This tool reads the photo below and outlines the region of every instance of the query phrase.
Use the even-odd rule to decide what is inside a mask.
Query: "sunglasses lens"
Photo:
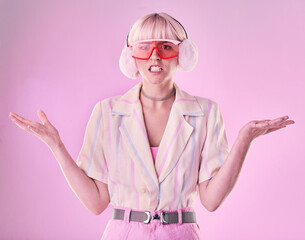
[[[173,58],[178,56],[179,50],[179,46],[169,42],[144,42],[142,43],[140,42],[132,46],[132,56],[137,59],[140,59],[147,60],[151,57],[153,50],[157,49],[157,52],[163,60],[164,59]]]

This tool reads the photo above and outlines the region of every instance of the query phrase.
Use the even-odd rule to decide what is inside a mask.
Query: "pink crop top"
[[[155,162],[158,150],[158,147],[150,147],[154,162]]]

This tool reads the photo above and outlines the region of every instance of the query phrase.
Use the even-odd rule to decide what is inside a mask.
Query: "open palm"
[[[289,116],[285,116],[270,120],[259,120],[261,121],[255,120],[251,121],[246,124],[239,132],[239,137],[243,138],[245,140],[250,142],[256,138],[262,135],[264,135],[278,130],[287,126],[288,125],[292,124],[295,122],[292,120],[288,120]]]
[[[51,149],[59,143],[60,139],[59,133],[57,129],[53,126],[47,118],[46,114],[41,110],[40,109],[37,113],[42,123],[40,123],[28,120],[22,117],[15,113],[11,112],[9,115],[12,120],[18,126],[22,129],[32,134],[33,134],[41,140]]]

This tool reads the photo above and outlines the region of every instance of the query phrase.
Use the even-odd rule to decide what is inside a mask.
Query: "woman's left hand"
[[[295,122],[292,120],[288,120],[289,116],[282,116],[284,117],[277,118],[273,120],[260,120],[262,121],[255,120],[248,123],[239,131],[239,135],[238,137],[250,143],[256,138],[259,136],[267,134],[285,127],[288,125],[292,124]]]

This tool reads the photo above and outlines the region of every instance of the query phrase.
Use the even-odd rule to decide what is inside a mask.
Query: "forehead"
[[[179,41],[170,39],[148,39],[146,40],[141,40],[134,42],[129,45],[133,46],[138,44],[147,43],[155,43],[153,42],[162,43],[171,43],[175,45],[177,45],[182,42]]]

